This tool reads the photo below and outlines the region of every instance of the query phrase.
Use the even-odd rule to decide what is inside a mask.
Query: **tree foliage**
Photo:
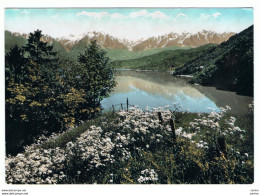
[[[7,153],[13,154],[22,150],[23,146],[31,143],[35,137],[41,134],[50,134],[53,132],[61,131],[78,124],[82,121],[94,117],[100,110],[100,101],[111,91],[115,84],[112,70],[109,65],[109,60],[101,49],[94,43],[89,46],[84,54],[79,57],[79,64],[60,64],[59,60],[56,56],[56,52],[53,52],[53,46],[41,40],[42,35],[40,29],[29,35],[27,44],[23,48],[16,47],[10,49],[6,56],[6,145]]]
[[[94,106],[94,108],[100,107],[100,101],[105,97],[106,97],[111,90],[115,85],[115,80],[114,82],[112,68],[110,65],[109,58],[105,55],[106,53],[102,50],[100,48],[96,43],[96,41],[93,41],[83,54],[78,57],[79,64],[78,69],[78,77],[80,78],[80,82],[78,82],[78,89],[84,89],[86,93],[86,98],[87,102]]]

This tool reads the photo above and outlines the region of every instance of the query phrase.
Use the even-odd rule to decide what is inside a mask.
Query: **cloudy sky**
[[[174,8],[160,8],[156,9],[142,8],[135,8],[99,9],[84,9],[5,9],[5,30],[9,30],[13,32],[28,33],[38,29],[42,30],[44,34],[47,34],[56,37],[69,36],[70,34],[77,35],[84,33],[95,31],[101,31],[122,39],[124,38],[132,40],[137,40],[141,38],[146,38],[152,36],[162,35],[171,32],[178,32],[176,33],[188,32],[195,33],[204,29],[219,32],[225,32],[230,31],[238,33],[253,24],[253,9],[249,8]]]

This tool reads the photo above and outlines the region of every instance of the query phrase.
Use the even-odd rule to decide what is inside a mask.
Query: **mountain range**
[[[89,44],[91,40],[96,40],[99,45],[106,49],[116,49],[132,51],[137,52],[154,49],[164,48],[176,46],[181,47],[196,47],[211,43],[219,44],[227,40],[236,33],[231,32],[219,33],[210,31],[204,30],[194,34],[185,32],[180,34],[176,33],[171,33],[160,36],[147,38],[148,39],[141,39],[137,41],[133,41],[125,39],[119,39],[108,34],[101,32],[91,32],[77,36],[71,35],[67,37],[57,38],[53,38],[50,36],[46,35],[42,37],[42,40],[47,42],[59,44],[64,50],[69,51],[77,50],[79,48],[84,47]],[[8,33],[10,38],[11,35],[14,39],[21,38],[27,39],[29,35],[27,34],[13,33],[6,30],[6,37]]]
[[[54,49],[59,52],[59,56],[63,58],[75,60],[79,54],[83,52],[90,41],[95,40],[107,53],[107,55],[111,60],[115,68],[145,69],[150,70],[175,70],[174,75],[192,75],[193,77],[189,82],[205,85],[210,85],[215,86],[221,89],[232,90],[244,95],[253,95],[253,25],[247,29],[237,34],[231,32],[219,33],[204,30],[194,34],[190,33],[181,33],[183,34],[172,33],[137,41],[131,41],[124,39],[119,39],[105,33],[97,32],[87,33],[80,36],[76,36],[70,35],[69,37],[57,38],[56,39],[44,34],[42,38],[43,41],[51,43]],[[5,44],[6,52],[15,45],[22,46],[27,43],[28,34],[13,33],[5,30]]]

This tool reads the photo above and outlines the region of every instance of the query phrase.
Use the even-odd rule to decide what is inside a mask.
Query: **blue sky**
[[[58,37],[67,36],[71,34],[75,35],[95,31],[101,31],[122,39],[139,40],[137,39],[161,35],[171,32],[178,32],[176,33],[188,32],[195,33],[204,29],[219,32],[225,32],[230,31],[238,33],[253,24],[253,9],[249,8],[160,8],[156,9],[142,8],[116,8],[111,9],[107,8],[100,9],[84,9],[5,9],[5,30],[9,30],[15,32],[28,33],[38,29],[42,30],[44,34],[48,34],[54,37]]]

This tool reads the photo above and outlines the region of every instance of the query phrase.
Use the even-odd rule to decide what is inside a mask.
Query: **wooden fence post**
[[[114,106],[115,105],[112,105],[113,111],[114,112],[115,111]]]
[[[127,104],[127,113],[128,111],[128,97],[126,102]]]
[[[176,139],[175,128],[175,124],[173,120],[174,119],[170,119],[170,124],[172,132],[172,138],[174,143],[176,143]]]
[[[163,119],[161,113],[162,112],[158,112],[158,114],[159,120],[161,124],[163,123]]]
[[[220,151],[224,154],[225,158],[227,158],[227,154],[226,139],[224,137],[220,137],[217,139],[218,145],[218,147]]]

